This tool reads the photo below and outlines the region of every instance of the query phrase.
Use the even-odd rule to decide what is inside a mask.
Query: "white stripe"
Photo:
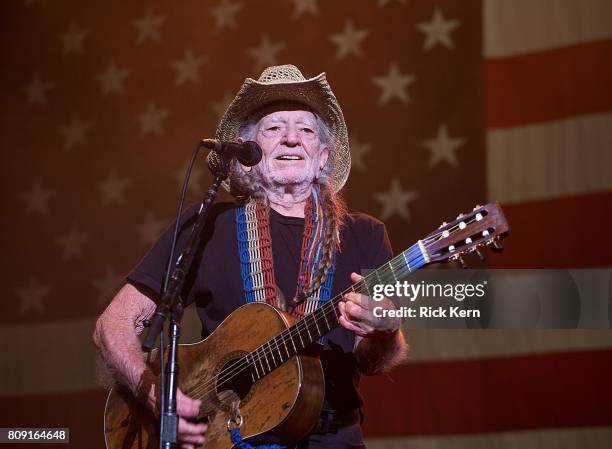
[[[265,299],[265,292],[263,289],[263,276],[261,272],[261,266],[260,262],[261,258],[259,234],[257,226],[253,226],[249,232],[249,240],[250,272],[253,284],[254,294],[256,301],[263,302]],[[257,224],[256,211],[256,202],[250,202],[245,208],[245,212],[248,224],[249,223]]]
[[[89,391],[99,387],[96,371],[96,352],[91,340],[95,319],[84,319],[43,324],[6,326],[0,327],[0,349],[5,367],[10,360],[10,369],[0,369],[0,396]],[[406,335],[411,347],[408,362],[467,359],[497,356],[506,356],[544,352],[566,351],[586,349],[612,348],[612,332],[587,330],[537,330],[533,331],[517,330],[407,330]],[[190,306],[186,309],[181,328],[181,343],[199,342],[201,326],[194,307]]]
[[[612,190],[612,113],[603,113],[549,122],[548,123],[505,129],[490,129],[487,133],[488,195],[491,200],[509,203],[558,197],[567,195]]]
[[[484,54],[486,58],[496,58],[545,50],[590,41],[612,38],[612,2],[608,0],[484,0],[483,9]]]
[[[575,448],[588,449],[608,449],[612,440],[612,427],[593,427],[587,428],[552,429],[547,430],[521,431],[452,436],[412,437],[378,438],[365,439],[367,449],[401,449],[405,448],[418,449],[523,449],[571,449]]]

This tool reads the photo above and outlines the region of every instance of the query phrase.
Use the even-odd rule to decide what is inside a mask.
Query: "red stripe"
[[[362,389],[366,400],[364,430],[368,437],[386,436],[467,434],[534,429],[612,425],[612,350],[605,350],[466,361],[417,363],[397,367],[388,377],[378,376],[364,379]]]
[[[21,397],[1,397],[2,410],[0,414],[0,427],[68,427],[70,434],[70,445],[60,445],[62,447],[99,449],[105,448],[103,426],[104,409],[107,393],[102,391],[88,391],[90,392],[50,395],[41,395]],[[57,448],[58,444],[35,444],[37,448]],[[24,448],[28,445],[21,444],[14,447]]]
[[[612,233],[609,229],[612,218],[612,191],[569,197],[502,206],[511,230],[511,235],[503,242],[505,251],[489,258],[491,268],[578,268],[612,266]]]
[[[612,425],[612,389],[609,382],[612,377],[612,350],[604,350],[467,361],[415,363],[398,367],[390,375],[363,378],[362,391],[366,399],[366,414],[365,429],[367,436],[470,434],[475,433],[532,429]],[[2,397],[1,427],[69,427],[71,432],[71,447],[103,448],[103,412],[106,393],[99,391],[68,394],[22,397]]]
[[[541,52],[485,61],[485,82],[487,126],[497,128],[517,126],[578,115],[612,110],[612,100],[612,43],[612,39],[575,45]]]

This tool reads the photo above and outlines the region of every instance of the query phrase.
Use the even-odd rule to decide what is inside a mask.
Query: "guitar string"
[[[275,361],[273,354],[276,350],[280,356],[279,339],[285,347],[285,352],[290,353],[287,349],[287,336],[293,345],[293,338],[310,328],[313,324],[318,327],[315,313],[311,313],[293,325],[238,360],[231,368],[230,372],[224,372],[216,379],[211,379],[208,383],[202,384],[186,393],[191,394],[199,394],[213,382],[222,383],[230,380],[243,370],[259,362],[264,372],[262,360],[266,357],[266,365],[270,366],[267,356],[272,355],[273,365]],[[380,276],[387,276],[391,274],[396,278],[403,277],[413,271],[409,266],[414,266],[419,259],[425,261],[418,245],[414,245],[371,274],[372,276],[376,274],[380,282]],[[361,293],[368,293],[369,287],[367,280],[369,275],[363,280],[349,287],[319,309],[324,314],[324,318],[327,319],[328,312],[333,311],[337,321],[337,313],[334,309],[342,296],[350,291]],[[407,263],[401,259],[407,258],[411,261]],[[272,342],[276,343],[276,349],[272,348]],[[251,355],[251,362],[247,360],[247,355]],[[207,390],[204,396],[213,390]],[[323,310],[325,307],[332,310]]]
[[[257,370],[256,364],[258,361],[265,373],[265,368],[261,360],[266,359],[266,365],[270,366],[267,356],[272,356],[273,364],[275,364],[274,349],[270,343],[276,342],[276,349],[280,359],[279,339],[285,347],[285,352],[288,353],[286,337],[291,337],[290,342],[294,345],[292,333],[300,335],[303,330],[308,330],[313,323],[318,328],[314,313],[311,313],[270,340],[236,361],[229,372],[222,372],[218,378],[212,378],[206,383],[200,385],[186,393],[193,395],[202,394],[202,398],[215,390],[209,386],[213,383],[221,383],[229,381],[251,366]],[[425,259],[417,243],[372,273],[380,279],[381,274],[388,275],[390,271],[394,278],[398,277],[403,277],[413,271],[409,266],[419,259]],[[337,313],[334,308],[343,295],[351,291],[363,293],[360,289],[364,284],[368,290],[367,276],[363,280],[349,287],[319,309],[332,304],[331,310],[337,318]],[[426,246],[443,234],[442,230],[424,238],[422,242],[428,242]],[[457,224],[448,229],[449,233],[453,232],[460,226]],[[473,219],[466,222],[467,226],[478,220]],[[324,318],[327,322],[327,311],[323,311]],[[246,359],[251,354],[251,363]],[[408,255],[410,262],[404,262]],[[394,263],[400,266],[393,268]],[[307,322],[312,318],[312,323]],[[415,268],[421,268],[422,264]],[[202,393],[205,388],[209,389]],[[267,344],[268,349],[264,349]]]

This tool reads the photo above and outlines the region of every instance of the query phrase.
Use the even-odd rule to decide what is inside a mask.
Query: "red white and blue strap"
[[[268,210],[264,203],[253,199],[244,206],[236,209],[236,227],[241,273],[246,302],[266,302],[277,307],[281,307],[276,291]],[[327,228],[320,191],[315,185],[305,210],[305,226],[302,242],[300,268],[296,293],[296,297],[301,297],[305,287],[309,285],[317,274],[320,262],[324,255],[325,237]],[[303,316],[313,311],[331,298],[335,262],[328,272],[325,280],[312,296],[301,302],[296,309],[296,314]]]
[[[261,202],[252,200],[244,206],[236,209],[236,223],[239,257],[246,302],[266,302],[277,307],[281,306],[277,296],[273,265],[272,249],[267,208]]]

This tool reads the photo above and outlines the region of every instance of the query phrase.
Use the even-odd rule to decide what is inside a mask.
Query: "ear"
[[[327,162],[329,155],[329,151],[326,145],[320,148],[319,164],[319,168],[320,172],[325,166]]]

